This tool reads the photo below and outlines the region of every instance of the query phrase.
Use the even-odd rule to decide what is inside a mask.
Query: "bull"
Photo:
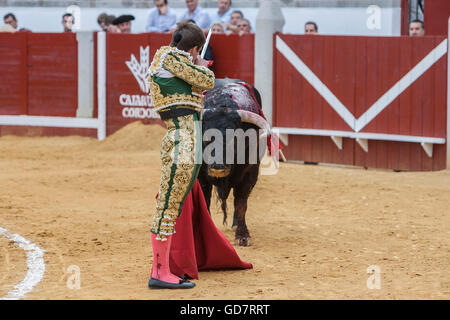
[[[251,237],[245,221],[248,199],[257,181],[262,157],[266,149],[266,143],[270,128],[261,111],[261,97],[257,90],[247,83],[239,84],[238,80],[224,79],[216,80],[215,88],[207,92],[204,97],[205,107],[203,113],[202,129],[204,133],[203,144],[204,157],[198,177],[209,211],[213,186],[215,186],[224,216],[223,222],[226,223],[227,217],[227,200],[232,189],[234,198],[234,212],[232,228],[235,232],[236,244],[240,246],[251,246]],[[212,136],[209,140],[206,135],[211,129],[221,134],[222,147],[214,150],[207,150],[213,141]],[[242,132],[244,137],[244,148],[238,148],[237,137],[226,134],[230,132]],[[251,139],[253,132],[258,134],[256,141]],[[217,153],[223,153],[219,157]],[[208,158],[209,154],[214,157]]]

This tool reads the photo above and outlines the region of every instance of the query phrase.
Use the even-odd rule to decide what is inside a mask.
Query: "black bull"
[[[261,104],[261,99],[258,91],[250,86],[250,90],[242,85],[235,83],[240,80],[216,80],[215,88],[207,92],[204,99],[205,107],[203,114],[202,128],[204,133],[211,129],[221,131],[223,140],[222,161],[205,162],[206,156],[204,157],[198,178],[204,194],[208,208],[210,207],[212,189],[215,185],[226,223],[227,214],[227,200],[232,188],[234,199],[234,214],[232,227],[235,231],[235,238],[238,245],[243,246],[251,246],[251,240],[245,219],[247,208],[247,202],[251,192],[258,179],[261,155],[265,152],[266,144],[264,138],[259,137],[255,143],[250,143],[250,139],[245,138],[245,161],[237,161],[240,151],[242,154],[242,149],[236,150],[237,144],[234,137],[229,141],[227,141],[226,129],[234,130],[241,129],[246,133],[251,129],[253,133],[259,133],[262,127],[267,128],[268,124],[252,119],[252,114],[257,114]],[[234,157],[232,163],[225,161],[230,142],[232,142]],[[258,156],[255,161],[249,161],[250,153],[256,151]],[[213,140],[207,141],[204,137],[203,146],[204,151]]]

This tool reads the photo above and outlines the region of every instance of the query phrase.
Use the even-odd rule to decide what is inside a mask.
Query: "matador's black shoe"
[[[166,282],[153,278],[152,277],[149,281],[148,286],[150,289],[189,289],[195,287],[195,283],[187,280],[183,277],[184,278],[180,280],[178,284]]]

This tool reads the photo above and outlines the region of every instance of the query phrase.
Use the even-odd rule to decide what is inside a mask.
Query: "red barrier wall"
[[[53,116],[75,116],[78,102],[77,89],[77,42],[74,34],[54,34],[20,33],[13,34],[0,33],[0,64],[2,72],[0,79],[0,114],[5,115],[21,114]]]
[[[0,68],[1,72],[0,83],[0,114],[5,115],[13,115],[26,114],[27,110],[27,33],[21,33],[13,34],[7,33],[0,33]]]
[[[429,53],[443,41],[445,37],[348,37],[281,35],[279,36],[301,60],[345,106],[355,119],[359,118],[383,95]],[[437,170],[445,168],[446,145],[435,143],[433,157],[429,158],[418,143],[392,142],[370,140],[368,154],[352,139],[343,139],[343,149],[339,150],[329,137],[289,135],[289,144],[285,149],[286,158],[293,160],[333,163],[400,170]],[[425,72],[360,131],[364,132],[445,138],[447,134],[446,129],[447,58],[445,54]],[[275,47],[274,97],[274,126],[329,130],[354,131],[349,125],[293,66]]]
[[[28,33],[28,55],[28,115],[58,116],[75,117],[78,101],[77,81],[78,67],[78,59],[76,35],[72,33],[68,34],[46,34]]]
[[[0,33],[0,68],[2,75],[0,79],[0,115],[26,115],[75,117],[78,103],[77,68],[77,43],[75,34],[49,34],[21,32],[15,34],[5,33]],[[11,126],[0,126],[0,135],[12,134],[17,135],[37,136],[48,135],[71,135],[96,136],[96,130],[91,129]]]

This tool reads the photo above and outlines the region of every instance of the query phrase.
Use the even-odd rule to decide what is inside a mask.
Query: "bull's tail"
[[[224,199],[220,198],[221,206],[222,211],[224,216],[223,220],[223,224],[225,225],[227,221],[226,222],[227,218],[227,199]]]
[[[219,203],[220,201],[220,205],[223,213],[224,218],[223,219],[223,224],[225,225],[227,222],[227,199],[228,195],[224,196],[223,190],[221,190],[221,188],[216,186],[214,189],[214,193],[215,192],[217,197],[216,198]]]

